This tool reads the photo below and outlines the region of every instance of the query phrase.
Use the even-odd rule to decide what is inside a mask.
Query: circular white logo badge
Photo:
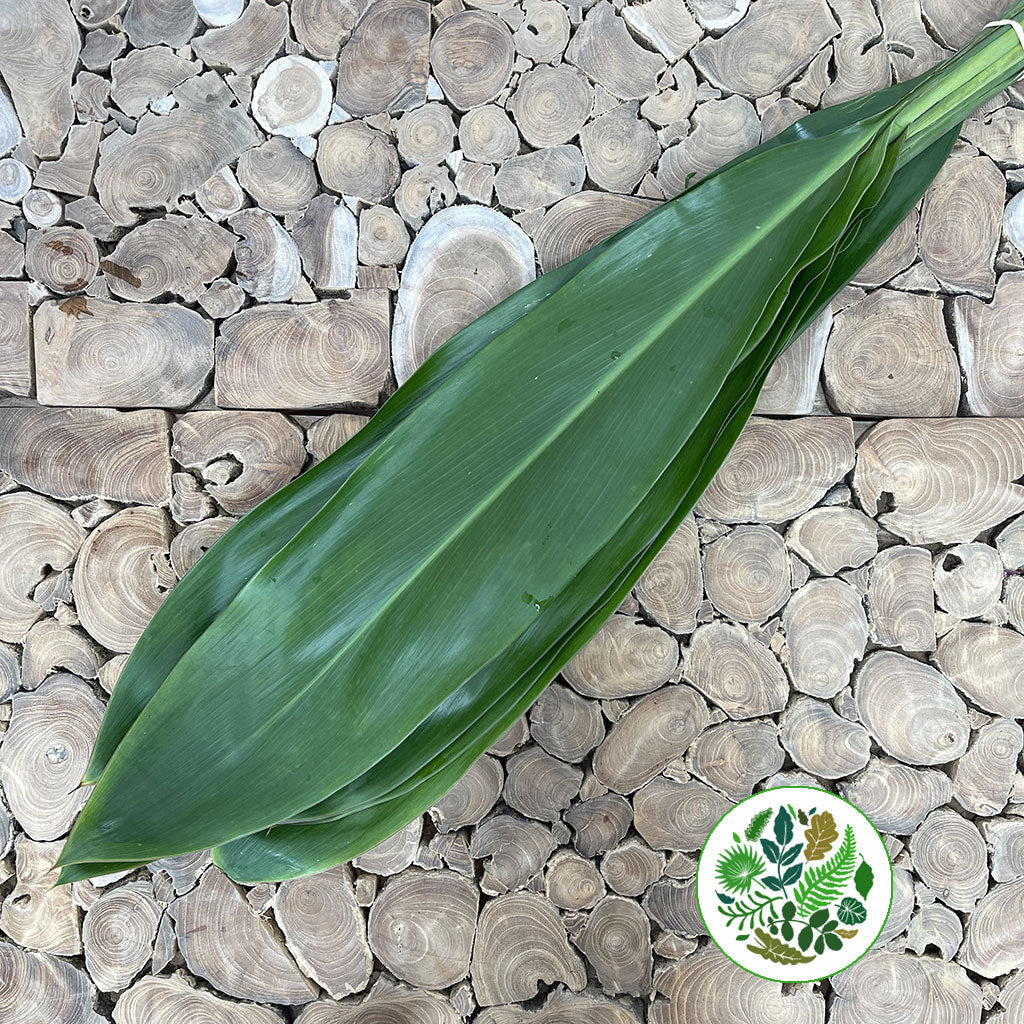
[[[712,830],[699,858],[696,893],[699,907],[710,936],[726,956],[751,973],[778,982],[813,982],[847,968],[875,943],[888,916],[892,897],[892,867],[882,839],[867,817],[852,804],[823,790],[807,787],[783,787],[756,794],[727,811]]]

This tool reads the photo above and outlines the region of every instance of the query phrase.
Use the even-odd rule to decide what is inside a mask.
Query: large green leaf
[[[578,638],[569,637],[545,664],[533,666],[525,689],[521,680],[481,714],[471,743],[454,743],[438,753],[432,765],[384,794],[371,791],[381,785],[379,773],[390,762],[392,780],[400,777],[413,756],[403,749],[386,759],[362,780],[364,788],[354,787],[348,813],[322,825],[283,826],[238,840],[214,850],[215,861],[234,877],[244,881],[289,877],[317,870],[353,856],[391,834],[429,806],[456,781],[478,755],[535,699],[551,674],[552,666],[578,647]],[[806,294],[803,318],[795,326],[801,329],[819,310],[822,295],[830,295],[853,275],[873,253],[879,232],[893,229],[910,211],[947,156],[958,134],[955,130],[895,176],[880,203],[871,209],[858,226],[841,256]],[[778,349],[751,354],[747,365],[739,367],[729,383],[745,377],[751,385],[725,421],[719,436],[709,448],[702,474],[693,481],[693,492],[701,493],[749,414],[773,358]],[[592,611],[592,623],[599,624],[615,608],[666,536],[662,535],[609,588],[603,599]],[[461,709],[456,701],[441,708],[418,731],[426,744],[436,734],[447,735]],[[500,671],[489,666],[473,682],[473,691],[462,695],[462,705],[481,704]],[[727,386],[718,398],[726,403],[734,391]],[[689,493],[680,501],[680,511],[696,498]]]
[[[368,426],[339,451],[270,498],[239,522],[206,553],[200,570],[191,572],[168,597],[131,655],[120,675],[83,781],[95,783],[124,734],[177,661],[256,572],[321,509],[354,470],[398,423],[456,369],[508,326],[563,285],[613,242],[659,213],[655,211],[608,240],[523,288],[469,325],[438,350],[394,396]],[[889,107],[915,87],[911,81],[837,107],[812,113],[759,147],[762,152],[801,138],[820,138]]]
[[[514,297],[474,338],[444,347],[413,389],[402,389],[362,440],[295,484],[268,512],[259,510],[219,544],[223,580],[206,580],[219,560],[208,555],[190,589],[179,588],[127,667],[128,682],[92,768],[99,781],[64,849],[62,879],[213,845],[218,860],[242,877],[282,877],[324,866],[385,836],[441,793],[595,630],[706,485],[740,429],[771,361],[884,238],[907,168],[924,166],[972,102],[1008,82],[1024,66],[1019,45],[992,29],[962,55],[914,83],[818,116],[732,164],[536,290],[537,302]],[[640,439],[621,428],[641,413]],[[280,824],[314,816],[317,824]]]
[[[844,189],[853,164],[872,137],[861,126],[752,156],[701,186],[702,202],[677,200],[640,232],[629,233],[476,354],[398,424],[311,521],[264,566],[179,661],[117,747],[68,842],[64,861],[152,859],[230,840],[286,819],[362,774],[478,669],[514,641],[623,525],[700,422],[785,276]],[[642,404],[646,439],[639,446],[620,426]],[[733,201],[757,191],[758,205]],[[282,771],[281,750],[292,760]]]

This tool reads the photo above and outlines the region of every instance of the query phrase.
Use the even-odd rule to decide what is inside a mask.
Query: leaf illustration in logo
[[[720,885],[729,892],[747,893],[754,880],[765,869],[765,860],[750,847],[740,845],[731,848],[723,853],[716,866],[716,876]]]
[[[853,874],[856,861],[856,847],[853,827],[848,825],[845,830],[845,836],[838,850],[831,858],[820,865],[807,868],[800,883],[793,894],[802,917],[810,912],[826,907],[838,898]]]
[[[851,925],[863,923],[867,916],[867,911],[863,904],[858,900],[852,897],[844,897],[841,901],[836,911],[836,916],[845,924]]]
[[[782,882],[783,886],[788,886],[797,882],[801,876],[804,866],[801,862],[789,867],[782,877]]]
[[[758,840],[761,836],[771,817],[771,808],[766,808],[757,813],[748,825],[745,831],[745,838],[752,842]]]
[[[808,924],[800,932],[798,936],[798,943],[801,950],[805,951],[809,948],[814,936],[813,930]]]
[[[839,836],[832,814],[826,810],[814,815],[810,821],[810,825],[804,832],[807,843],[805,850],[805,857],[807,861],[822,860],[831,849]]]
[[[784,807],[780,807],[774,821],[774,832],[776,840],[780,848],[786,846],[792,841],[793,835],[793,818],[789,811]]]
[[[756,928],[755,933],[761,945],[748,944],[747,949],[756,954],[770,961],[781,964],[789,964],[806,963],[813,960],[814,956],[805,956],[802,952],[770,934],[762,928]]]
[[[862,860],[861,864],[858,868],[854,876],[854,884],[857,891],[861,898],[865,900],[873,885],[874,877],[873,870],[866,860]]]
[[[801,825],[808,825],[808,818],[806,812],[802,809],[798,809],[798,820]]]
[[[779,863],[784,866],[792,863],[799,855],[803,847],[803,843],[798,842],[790,846],[781,856]]]
[[[858,933],[858,929],[843,929],[837,928],[834,933],[845,939],[853,939]]]
[[[779,846],[771,840],[761,837],[760,842],[761,846],[768,861],[772,863],[778,863],[782,855]]]

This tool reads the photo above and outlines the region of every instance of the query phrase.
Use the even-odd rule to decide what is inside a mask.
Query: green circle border
[[[864,819],[878,837],[884,850],[885,843],[881,833],[864,812],[850,801],[824,788],[803,785],[799,786],[781,786],[751,794],[736,803],[722,815],[711,829],[702,846],[694,876],[694,896],[701,918],[710,940],[721,953],[742,971],[775,984],[811,984],[831,978],[855,965],[872,949],[885,927],[892,909],[895,885],[893,865],[886,848],[886,861],[890,869],[890,901],[880,927],[868,946],[860,955],[844,967],[829,974],[804,980],[772,978],[750,970],[731,956],[715,938],[708,923],[699,897],[697,877],[706,846],[711,837],[729,815],[743,804],[757,797],[763,797],[766,793],[785,790],[802,790],[817,794],[824,793],[844,803]]]

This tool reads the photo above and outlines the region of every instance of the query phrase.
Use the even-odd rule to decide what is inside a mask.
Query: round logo
[[[727,811],[712,830],[699,858],[696,891],[699,909],[711,937],[725,955],[747,971],[778,982],[813,982],[845,969],[862,956],[877,939],[888,915],[892,897],[892,867],[882,839],[867,817],[852,804],[823,790],[807,787],[783,787],[756,794]]]

